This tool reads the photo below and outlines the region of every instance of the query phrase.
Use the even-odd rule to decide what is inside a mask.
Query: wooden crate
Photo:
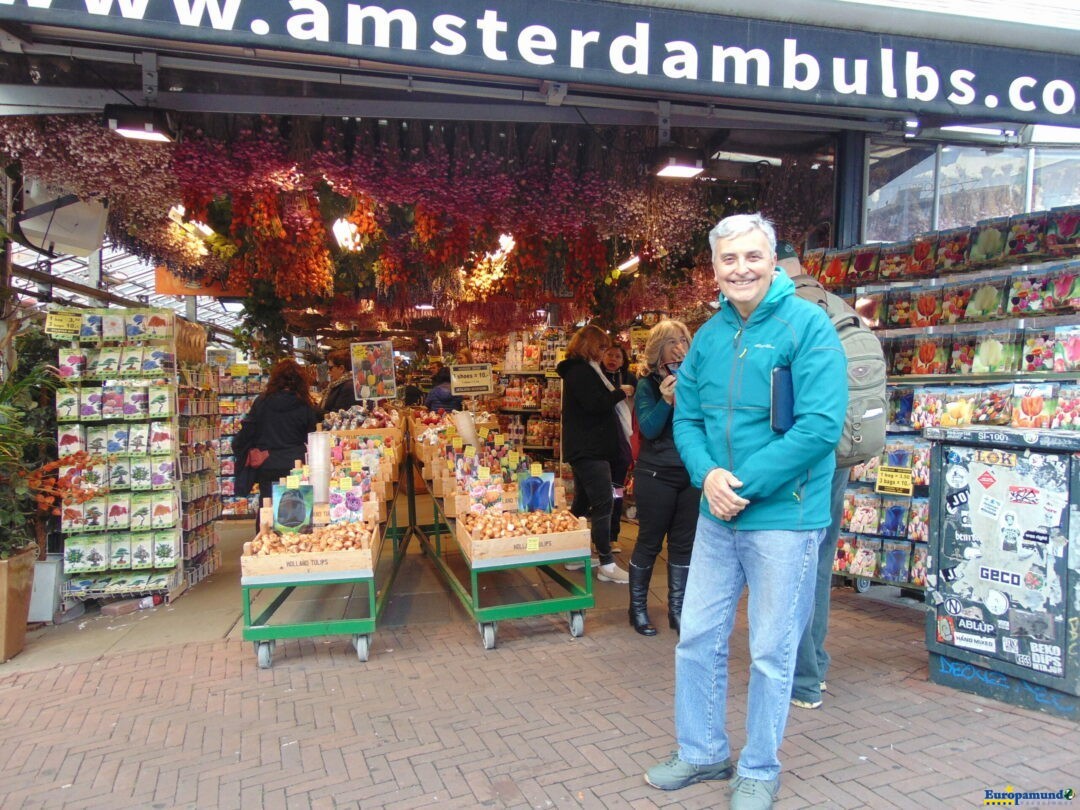
[[[591,552],[591,540],[587,522],[584,518],[579,518],[579,530],[537,535],[525,535],[487,540],[475,540],[461,522],[457,523],[457,539],[464,555],[472,562],[496,560],[500,558],[519,557],[535,554],[548,554],[552,552],[565,552],[565,556],[589,556]]]
[[[396,427],[344,430],[337,430],[331,431],[333,435],[344,437],[381,437],[385,439],[390,439],[390,443],[397,447],[402,444],[404,435],[404,428],[400,425]]]
[[[369,549],[344,551],[310,552],[245,556],[241,556],[241,572],[243,577],[274,576],[295,576],[299,577],[349,571],[364,570],[373,571],[378,561],[379,543],[373,543],[373,548]]]

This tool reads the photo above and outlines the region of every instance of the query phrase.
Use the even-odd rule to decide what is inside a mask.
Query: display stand
[[[511,538],[473,543],[455,519],[447,517],[444,499],[433,496],[434,523],[416,527],[415,514],[410,503],[410,516],[421,544],[463,606],[477,623],[485,650],[495,649],[497,639],[497,623],[502,620],[516,619],[568,611],[570,636],[579,637],[584,634],[584,611],[595,606],[592,584],[590,541],[588,530],[523,538]],[[495,605],[481,605],[479,579],[482,574],[525,569],[537,569],[564,589],[570,595]],[[448,563],[449,545],[444,539],[452,541],[468,566],[467,584]],[[584,584],[577,583],[556,570],[555,564],[579,562],[583,566]]]
[[[326,570],[302,572],[252,575],[244,574],[241,578],[243,613],[243,640],[253,642],[260,668],[271,668],[276,639],[303,638],[330,635],[351,635],[359,661],[368,661],[370,645],[377,621],[386,608],[390,590],[406,553],[414,521],[411,467],[407,462],[398,469],[403,470],[404,484],[408,500],[410,520],[408,524],[399,527],[396,512],[397,500],[402,488],[401,473],[387,508],[387,520],[380,523],[377,540],[373,541],[369,566],[362,556],[358,567],[338,567],[337,562],[360,556],[353,552],[327,554],[318,566]],[[361,617],[270,624],[274,615],[297,589],[340,584],[363,586],[366,590],[366,615]],[[257,617],[252,618],[252,597],[254,592],[273,589],[281,590]],[[384,581],[377,583],[377,572],[389,541],[392,555]],[[294,562],[283,555],[282,565],[289,566]]]

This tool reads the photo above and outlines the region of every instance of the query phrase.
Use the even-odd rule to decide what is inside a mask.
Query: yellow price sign
[[[480,467],[477,472],[478,480],[483,481],[489,481],[491,476],[490,469],[486,467]]]
[[[230,377],[246,377],[249,373],[249,366],[246,364],[234,364],[229,367],[228,373]]]
[[[301,477],[297,475],[290,475],[286,477],[286,487],[289,489],[295,489],[301,487]]]
[[[526,543],[526,550],[531,552],[538,551],[540,547],[540,538],[537,536],[532,536],[527,538]]]
[[[350,461],[350,471],[354,473],[359,473],[363,472],[364,466],[363,461],[359,459],[354,459]]]
[[[353,480],[349,477],[342,477],[337,481],[337,486],[339,489],[346,490],[353,488]]]
[[[460,436],[455,435],[452,440],[451,444],[454,450],[461,450],[463,446],[463,442]]]
[[[80,314],[60,312],[49,312],[46,317],[45,333],[57,337],[76,337],[80,334],[82,319]]]
[[[500,447],[505,445],[505,436],[500,433],[496,433],[493,438],[495,447]]]
[[[883,466],[878,468],[878,476],[875,491],[882,494],[902,495],[910,497],[913,492],[913,469],[905,467],[893,467]]]
[[[515,451],[510,451],[507,455],[508,462],[510,466],[516,468],[520,461],[520,456],[519,452]]]
[[[449,459],[447,459],[446,464],[448,469],[452,472],[455,470],[455,465],[453,461]]]
[[[479,430],[479,438],[483,440],[487,439],[490,433],[490,428],[484,427]]]
[[[537,477],[541,475],[543,471],[541,463],[537,462],[533,462],[530,466],[530,476]]]
[[[474,458],[476,455],[476,449],[473,445],[469,445],[464,448],[464,454],[466,458]]]
[[[452,437],[457,435],[457,431],[455,425],[447,425],[445,432],[446,437]]]

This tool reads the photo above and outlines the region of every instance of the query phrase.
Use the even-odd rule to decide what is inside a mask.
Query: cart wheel
[[[481,631],[483,642],[484,650],[490,650],[496,648],[496,624],[493,622],[481,624]]]
[[[364,662],[368,661],[370,649],[370,635],[364,634],[354,635],[353,642],[359,661]]]
[[[569,626],[571,636],[576,638],[584,635],[584,615],[582,611],[571,611],[570,614]]]
[[[869,591],[872,583],[868,578],[856,578],[853,583],[854,590],[861,594]]]
[[[258,642],[257,651],[258,668],[262,669],[268,669],[272,666],[273,658],[273,641],[269,642]]]

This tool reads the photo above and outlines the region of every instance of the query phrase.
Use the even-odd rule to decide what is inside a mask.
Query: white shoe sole
[[[597,579],[601,581],[627,585],[629,584],[628,578],[626,579],[621,579],[607,575],[601,571],[598,571],[597,575]]]

